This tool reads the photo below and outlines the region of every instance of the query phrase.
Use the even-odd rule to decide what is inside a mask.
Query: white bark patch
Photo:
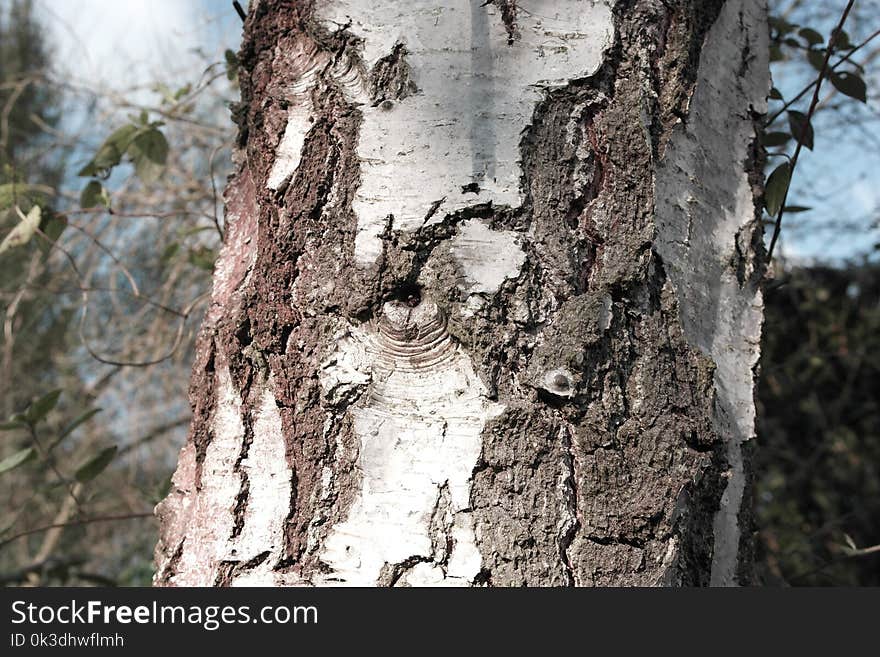
[[[329,53],[320,51],[314,43],[299,40],[292,51],[280,53],[277,57],[284,62],[285,70],[302,72],[290,87],[283,91],[290,107],[285,132],[276,150],[274,163],[267,180],[267,187],[275,191],[289,177],[294,174],[300,162],[303,146],[313,123],[313,107],[311,96],[319,80],[319,72],[329,66],[329,75],[339,78],[345,77],[343,71],[337,66],[333,66]]]
[[[246,457],[239,466],[248,476],[250,485],[243,529],[235,539],[231,539],[234,520],[233,512],[241,485],[241,477],[234,468],[241,453],[244,436],[240,395],[235,389],[227,365],[218,367],[216,375],[216,403],[213,419],[213,439],[207,447],[202,468],[202,488],[183,497],[181,514],[188,519],[186,538],[177,571],[171,583],[177,586],[213,586],[221,563],[230,561],[243,563],[267,551],[270,555],[258,566],[235,575],[230,583],[235,586],[273,586],[278,584],[272,568],[279,559],[283,545],[283,530],[291,494],[290,482],[291,472],[287,464],[280,416],[270,389],[266,390],[254,424],[254,435]],[[192,512],[185,507],[194,505]]]
[[[451,341],[436,305],[425,300],[414,308],[392,302],[384,306],[384,316],[373,328],[353,329],[324,367],[321,380],[326,395],[335,396],[348,387],[371,380],[366,402],[353,410],[354,427],[360,442],[358,462],[362,487],[345,520],[333,527],[322,549],[321,560],[333,569],[319,583],[374,586],[383,570],[400,568],[398,583],[416,585],[469,585],[481,569],[481,558],[476,545],[470,510],[471,473],[482,449],[481,432],[486,421],[501,412],[504,406],[488,401],[485,388],[464,351]]]
[[[374,263],[382,251],[381,236],[390,215],[396,230],[414,230],[433,212],[433,220],[470,205],[487,202],[515,207],[521,203],[519,139],[545,89],[596,72],[613,37],[612,13],[607,3],[587,0],[518,0],[517,20],[520,38],[511,44],[497,8],[475,0],[448,0],[441,6],[433,0],[413,0],[404,4],[379,0],[334,0],[318,4],[317,14],[332,30],[351,22],[350,30],[363,39],[363,59],[370,69],[398,43],[404,44],[419,92],[397,103],[362,106],[363,119],[357,151],[362,163],[361,182],[353,204],[359,222],[355,246],[356,262],[365,267]]]
[[[744,164],[748,157],[748,146],[755,136],[748,112],[750,106],[760,112],[766,111],[766,97],[769,87],[765,6],[763,0],[727,0],[702,49],[697,83],[691,103],[687,126],[679,125],[657,174],[657,247],[679,299],[681,319],[688,340],[716,362],[715,385],[717,394],[715,427],[726,444],[729,467],[727,486],[714,522],[714,552],[711,577],[712,585],[735,585],[741,532],[738,521],[745,485],[742,444],[754,436],[754,372],[759,353],[763,298],[755,285],[738,281],[736,267],[740,252],[749,253],[748,234],[738,232],[754,221],[754,199]],[[745,279],[754,274],[746,263],[742,263]],[[738,250],[737,239],[746,241]]]
[[[217,369],[216,378],[216,404],[213,420],[214,438],[207,447],[202,468],[202,488],[183,497],[181,513],[190,519],[183,551],[173,584],[177,586],[213,586],[219,561],[226,556],[233,523],[233,510],[239,489],[240,478],[234,473],[234,465],[240,452],[244,431],[241,419],[240,397],[234,388],[228,368],[224,366]],[[185,507],[191,504],[196,507],[190,512]]]
[[[484,222],[477,220],[467,220],[459,226],[457,234],[450,242],[450,249],[462,269],[466,279],[461,287],[470,294],[478,293],[491,294],[497,292],[505,280],[517,277],[525,261],[525,252],[519,247],[519,234],[513,231],[499,231],[490,229]]]
[[[245,562],[264,552],[270,552],[269,557],[256,567],[236,576],[232,583],[237,586],[275,586],[275,576],[272,569],[280,558],[284,539],[284,525],[288,514],[291,495],[291,470],[287,463],[281,418],[270,383],[265,391],[253,427],[253,438],[246,457],[241,464],[241,469],[247,473],[249,481],[249,493],[242,531],[232,543],[232,550],[227,558]]]
[[[277,190],[284,180],[293,174],[299,165],[305,138],[312,125],[312,105],[308,94],[301,94],[293,101],[297,104],[290,110],[284,135],[276,151],[274,162],[267,181],[267,188]]]

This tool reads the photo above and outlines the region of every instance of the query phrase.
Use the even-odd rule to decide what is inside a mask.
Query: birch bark
[[[753,386],[760,339],[762,250],[757,210],[763,156],[754,134],[769,88],[766,15],[762,0],[514,0],[251,1],[243,42],[236,170],[226,191],[228,236],[216,268],[212,303],[199,339],[191,383],[192,425],[168,497],[157,509],[162,529],[156,552],[157,585],[733,585],[751,581],[750,451],[754,430]]]

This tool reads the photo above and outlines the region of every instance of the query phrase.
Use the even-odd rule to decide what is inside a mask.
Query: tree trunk
[[[192,424],[168,497],[157,509],[162,527],[155,582],[161,585],[732,585],[751,581],[750,444],[754,427],[753,382],[760,347],[762,252],[758,206],[763,154],[754,137],[769,87],[765,6],[762,0],[494,0],[319,0],[251,2],[242,49],[237,168],[226,191],[228,234],[214,274],[213,298],[197,348],[191,388]]]

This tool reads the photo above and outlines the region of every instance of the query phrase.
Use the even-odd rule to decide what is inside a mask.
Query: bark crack
[[[256,568],[268,559],[271,553],[267,550],[260,553],[248,560],[244,562],[236,560],[227,560],[221,561],[217,568],[215,580],[213,585],[216,587],[229,587],[237,577],[250,571]]]
[[[559,555],[566,572],[568,586],[578,586],[577,578],[568,555],[569,550],[581,527],[579,516],[579,495],[577,457],[573,446],[572,435],[567,427],[561,427],[560,436],[565,448],[563,455],[565,471],[565,478],[563,482],[563,500],[566,505],[569,516],[562,526],[559,538]]]
[[[419,90],[413,78],[412,70],[406,59],[407,51],[403,43],[397,43],[389,54],[377,61],[372,70],[370,78],[370,96],[372,105],[390,109],[393,100],[401,101],[411,95],[416,94]],[[388,108],[383,103],[389,103]]]
[[[447,573],[447,566],[455,544],[452,534],[452,529],[455,515],[450,494],[448,480],[438,487],[438,493],[432,513],[429,525],[429,534],[431,541],[431,560],[440,567],[445,577]],[[444,435],[446,429],[444,425]]]
[[[500,10],[502,21],[508,36],[507,39],[508,45],[512,45],[520,36],[517,24],[517,7],[516,0],[486,0],[482,6],[494,5]]]
[[[379,575],[376,585],[379,587],[385,587],[392,588],[396,586],[403,576],[415,566],[421,563],[433,563],[433,558],[420,555],[413,555],[401,561],[393,564],[386,563]]]

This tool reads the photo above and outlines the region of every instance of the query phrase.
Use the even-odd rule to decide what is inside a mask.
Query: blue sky
[[[880,208],[880,117],[878,113],[877,76],[868,68],[868,104],[864,105],[837,93],[830,100],[837,109],[820,111],[814,119],[815,142],[813,151],[802,149],[789,196],[789,204],[813,207],[812,211],[785,216],[781,242],[782,253],[790,257],[838,261],[859,253],[869,252],[874,243],[880,241],[880,232],[876,226]],[[815,75],[815,71],[796,54],[791,64],[774,67],[774,84],[787,99],[795,96]],[[812,96],[811,92],[792,109],[806,110]],[[820,98],[824,98],[834,89],[830,83],[824,82]],[[782,161],[778,158],[770,160],[776,165]],[[772,112],[780,103],[771,103]],[[783,121],[775,125],[786,127]]]
[[[57,65],[68,73],[73,80],[123,91],[150,84],[156,80],[191,79],[204,58],[197,57],[195,50],[200,48],[211,60],[221,60],[224,49],[238,50],[241,22],[230,3],[223,0],[39,0],[38,5],[46,17],[56,49]]]

